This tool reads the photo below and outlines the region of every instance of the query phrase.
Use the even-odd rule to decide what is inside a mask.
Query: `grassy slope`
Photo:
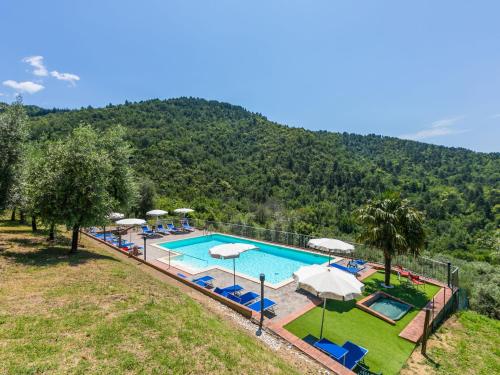
[[[414,318],[419,310],[413,309],[393,326],[355,307],[355,301],[342,302],[338,301],[328,301],[325,316],[324,337],[340,345],[349,340],[370,350],[365,360],[366,364],[374,371],[382,371],[386,375],[398,373],[410,355],[415,345],[397,336],[399,332]],[[312,339],[309,334],[319,338],[322,309],[318,306],[287,325],[286,329],[307,341]],[[425,293],[402,287],[395,276],[390,280],[396,288],[386,291],[419,307],[423,307],[427,301],[438,291],[437,287],[426,285]],[[377,273],[363,281],[366,285],[365,294],[373,293],[378,283],[383,281],[383,273]]]
[[[444,325],[432,339],[428,353],[429,357],[435,362],[435,372],[445,374],[456,374],[460,373],[475,374],[500,374],[500,321],[486,317],[471,311],[465,311],[457,315],[456,319],[450,320],[450,323]]]
[[[485,374],[500,374],[500,321],[486,317],[472,311],[462,311],[451,318],[433,335],[429,338],[426,358],[420,354],[420,350],[415,350],[410,361],[402,372],[403,375],[424,374],[443,374],[447,375],[464,374],[474,375]]]
[[[4,220],[0,225],[0,373],[30,374],[35,373],[198,373],[224,373],[237,372],[244,368],[246,373],[296,373],[294,369],[245,333],[240,332],[225,321],[209,311],[174,287],[164,284],[103,250],[88,248],[71,257],[67,257],[67,247],[59,245],[47,248],[40,237],[31,236],[27,227],[10,226]]]

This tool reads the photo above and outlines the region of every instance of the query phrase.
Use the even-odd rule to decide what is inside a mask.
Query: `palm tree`
[[[357,219],[362,228],[359,238],[364,244],[383,250],[385,267],[385,286],[390,287],[391,264],[392,258],[397,254],[411,254],[417,257],[424,245],[425,239],[425,233],[423,227],[423,214],[411,206],[410,200],[402,199],[399,193],[387,193],[380,198],[371,200],[364,206],[357,210]]]

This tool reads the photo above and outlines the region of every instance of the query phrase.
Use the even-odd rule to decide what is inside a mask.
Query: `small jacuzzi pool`
[[[396,324],[396,321],[401,319],[413,306],[382,291],[379,291],[357,302],[355,306],[375,316],[392,324]]]
[[[368,306],[372,309],[382,314],[395,321],[400,320],[410,309],[412,307],[405,303],[403,303],[391,298],[381,297],[370,305]]]

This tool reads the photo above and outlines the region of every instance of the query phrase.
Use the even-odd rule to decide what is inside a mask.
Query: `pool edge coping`
[[[317,252],[305,250],[284,245],[279,245],[272,243],[259,240],[255,240],[228,234],[216,232],[213,232],[189,238],[197,238],[214,235],[220,235],[248,241],[255,242],[300,252],[308,253],[313,255],[326,256],[323,254],[318,254]],[[176,263],[175,267],[185,272],[195,275],[216,269],[233,275],[233,271],[216,265],[211,266],[200,269],[198,268],[194,268]],[[175,257],[183,254],[175,252],[175,249],[171,249],[160,245],[185,240],[188,238],[171,241],[156,242],[150,245],[172,254],[176,254]],[[275,290],[279,289],[289,284],[294,281],[293,276],[278,283],[271,283],[264,281],[264,285]],[[250,276],[236,271],[237,276],[250,281],[260,284],[260,280]],[[335,255],[331,255],[329,264],[338,262],[344,259],[346,259]],[[155,259],[163,263],[162,258]],[[319,264],[327,266],[328,262]]]

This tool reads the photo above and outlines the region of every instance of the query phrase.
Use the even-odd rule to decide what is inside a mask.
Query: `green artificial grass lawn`
[[[355,301],[344,302],[331,300],[327,301],[327,310],[325,314],[325,320],[323,336],[336,344],[341,345],[348,340],[368,349],[369,352],[365,358],[366,365],[373,371],[382,372],[386,374],[398,374],[415,347],[413,343],[397,336],[403,329],[415,316],[418,312],[438,291],[439,287],[431,285],[427,285],[419,290],[402,285],[394,274],[390,281],[395,287],[391,289],[382,289],[386,292],[416,306],[418,309],[412,309],[400,320],[394,326],[374,316],[355,307]],[[288,331],[308,342],[312,343],[319,338],[322,312],[322,307],[316,307],[285,326]],[[384,279],[384,275],[381,271],[362,281],[365,285],[365,295],[368,295],[380,289],[379,285]]]
[[[27,226],[14,226],[8,222],[0,220],[0,374],[75,373],[126,374],[137,373],[166,374],[201,374],[238,373],[273,374],[294,374],[298,371],[249,335],[193,300],[177,288],[165,284],[106,250],[99,249],[89,240],[82,240],[87,247],[68,257],[68,241],[63,241],[47,247],[43,235],[33,236]]]

